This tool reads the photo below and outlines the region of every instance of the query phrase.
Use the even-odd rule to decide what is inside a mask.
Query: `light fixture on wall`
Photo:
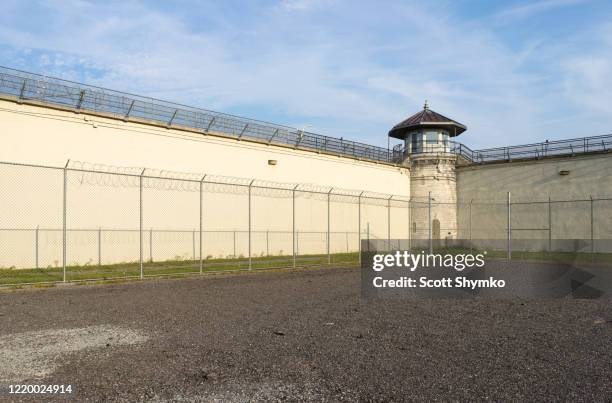
[[[277,160],[271,159],[268,160],[268,165],[273,165],[271,166],[277,165]]]
[[[559,173],[559,175],[564,176],[566,176],[570,174],[570,171],[568,170],[560,170]]]

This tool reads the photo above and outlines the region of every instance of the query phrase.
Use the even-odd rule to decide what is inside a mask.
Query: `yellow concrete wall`
[[[179,130],[163,128],[70,112],[61,111],[0,100],[0,125],[2,145],[0,149],[0,160],[63,166],[67,158],[119,166],[133,166],[251,178],[281,182],[310,183],[352,189],[365,189],[369,191],[409,196],[408,170],[402,168],[275,146],[202,135]],[[267,165],[270,158],[279,161],[276,166]]]
[[[591,236],[591,196],[595,199],[612,198],[612,154],[598,154],[561,158],[469,166],[457,168],[457,185],[460,238],[469,238],[469,203],[472,199],[472,238],[506,239],[507,235],[507,191],[511,192],[512,207],[511,214],[512,237],[517,248],[532,249],[544,249],[548,246],[549,228],[552,229],[553,245],[556,239],[558,249],[587,248],[591,246],[576,240],[589,240]],[[597,240],[595,249],[610,251],[612,247],[609,241],[612,237],[612,201],[600,200],[593,202],[593,237]],[[570,175],[559,175],[562,170],[568,170]],[[550,219],[548,201],[549,197],[554,201],[550,205]],[[530,242],[540,239],[544,242]],[[540,202],[526,204],[521,202]]]
[[[410,198],[410,173],[407,168],[219,137],[83,114],[0,100],[0,161],[63,167],[67,159],[123,167],[144,167],[153,169],[227,176],[285,183],[298,183],[397,195],[401,198]],[[61,228],[63,171],[0,164],[0,228],[29,229],[25,231],[0,232],[0,266],[33,267],[34,228],[40,227],[39,238],[40,267],[61,264],[61,233],[49,230]],[[138,260],[138,233],[129,231],[108,231],[112,229],[132,230],[138,228],[138,187],[131,181],[111,180],[103,175],[68,172],[68,228],[95,230],[69,232],[68,264],[96,263],[98,249],[97,228],[102,228],[103,263]],[[169,233],[153,233],[155,260],[192,257],[193,231],[199,226],[199,194],[192,190],[170,190],[159,182],[144,189],[144,228],[177,230]],[[247,255],[246,240],[248,201],[245,188],[221,189],[217,186],[205,186],[205,256],[224,257],[233,254],[233,231],[237,231],[236,255]],[[270,254],[288,254],[291,250],[291,192],[254,191],[252,201],[252,230],[259,232],[253,236],[253,255],[259,255],[266,252],[266,235],[270,240]],[[325,197],[298,193],[296,203],[296,227],[299,232],[299,253],[322,253],[326,250],[327,206]],[[357,251],[358,211],[355,199],[336,197],[331,202],[331,252]],[[371,237],[386,238],[388,234],[388,217],[386,205],[364,199],[362,209],[362,233],[369,225]],[[392,205],[391,237],[404,238],[408,237],[407,207]],[[270,159],[278,161],[276,166],[267,165]],[[144,245],[149,246],[148,233]]]

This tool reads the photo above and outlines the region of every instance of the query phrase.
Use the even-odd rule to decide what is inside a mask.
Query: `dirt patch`
[[[58,366],[62,356],[79,351],[113,346],[138,344],[146,342],[147,337],[136,331],[120,327],[103,325],[81,328],[42,330],[4,335],[0,336],[0,381],[15,383],[42,378],[52,373]]]

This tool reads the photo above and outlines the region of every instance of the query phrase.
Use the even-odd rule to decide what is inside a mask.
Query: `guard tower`
[[[436,244],[446,239],[456,239],[457,233],[456,155],[454,152],[455,144],[451,139],[466,131],[466,126],[431,110],[425,101],[424,109],[394,126],[389,132],[389,136],[404,141],[403,164],[411,167],[411,238],[416,240],[421,239],[428,239],[431,231],[431,236]],[[429,195],[431,191],[431,223],[429,223]]]

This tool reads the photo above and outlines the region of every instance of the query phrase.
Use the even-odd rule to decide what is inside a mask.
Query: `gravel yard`
[[[610,300],[540,299],[363,299],[360,294],[360,270],[343,268],[147,281],[111,285],[79,286],[0,292],[0,384],[71,384],[77,401],[191,401],[324,400],[570,400],[603,401],[612,397],[612,305]],[[21,395],[22,400],[35,400],[32,396]],[[19,397],[3,394],[0,399]]]

